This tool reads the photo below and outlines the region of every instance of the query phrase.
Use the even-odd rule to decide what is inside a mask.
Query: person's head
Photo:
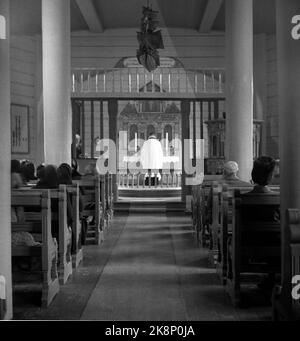
[[[45,174],[45,165],[43,164],[39,164],[41,165],[37,166],[36,173],[37,178],[40,180],[44,178]]]
[[[223,174],[224,178],[229,177],[237,176],[237,174],[239,169],[238,164],[234,161],[229,161],[225,163],[223,167]]]
[[[20,173],[21,171],[21,165],[19,160],[14,159],[12,160],[11,161],[11,173]]]
[[[58,179],[56,167],[53,165],[46,165],[44,171],[44,177],[42,181],[45,188],[57,188],[58,186]]]
[[[26,160],[21,163],[21,174],[24,180],[25,181],[27,182],[31,180],[35,180],[35,167],[33,163],[29,161]]]
[[[66,163],[62,163],[58,168],[57,171],[58,183],[60,184],[71,185],[72,183],[72,178],[71,173],[72,175],[72,170],[70,166]]]
[[[148,139],[156,139],[156,134],[155,136],[154,132],[153,132],[149,134]]]
[[[276,161],[272,157],[266,156],[261,156],[254,161],[252,172],[251,174],[253,183],[260,186],[266,186],[271,182],[274,171],[276,165]]]

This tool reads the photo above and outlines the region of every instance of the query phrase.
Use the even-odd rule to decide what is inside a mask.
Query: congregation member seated
[[[227,183],[228,185],[239,186],[248,186],[251,184],[250,183],[243,181],[237,176],[239,169],[238,164],[234,161],[229,161],[225,163],[223,167],[223,177],[221,181]]]
[[[78,164],[76,160],[74,159],[72,159],[72,165],[71,163],[72,169],[72,179],[75,180],[80,180],[82,176],[78,171]]]
[[[23,183],[21,173],[21,165],[19,160],[11,160],[11,189],[18,188],[23,185]]]
[[[35,173],[35,167],[33,163],[27,160],[25,160],[21,162],[21,176],[22,174],[23,181],[26,185],[28,183],[32,180],[36,180]]]
[[[261,156],[254,161],[253,167],[251,175],[254,186],[253,190],[248,193],[274,193],[269,187],[269,186],[272,182],[276,165],[276,160],[271,157],[267,156]]]
[[[39,164],[41,165],[37,166],[36,173],[36,175],[38,182],[44,177],[45,169],[45,165],[43,164]]]
[[[58,180],[56,167],[52,165],[46,165],[44,168],[42,176],[39,180],[35,188],[46,189],[54,189],[58,188]]]
[[[276,160],[271,157],[267,156],[261,156],[254,161],[253,167],[251,175],[254,186],[253,190],[247,193],[248,195],[261,193],[263,195],[277,195],[277,193],[273,191],[267,186],[271,184],[274,172],[276,165]],[[270,222],[280,222],[280,206],[272,207],[261,209],[261,207],[253,205],[253,208],[244,213],[247,218],[247,220],[254,221],[256,220]],[[259,288],[269,294],[275,284],[275,273],[269,273],[267,277],[262,281],[258,285]]]

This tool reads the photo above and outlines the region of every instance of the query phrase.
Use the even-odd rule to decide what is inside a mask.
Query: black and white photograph
[[[99,326],[98,337],[117,336],[133,339],[146,336],[167,336],[179,339],[201,336],[200,322],[275,322],[300,320],[300,0],[0,0],[0,324],[38,321],[91,323]]]

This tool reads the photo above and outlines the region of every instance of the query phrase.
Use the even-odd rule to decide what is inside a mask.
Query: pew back
[[[40,235],[41,245],[32,246],[20,245],[12,246],[12,257],[24,257],[33,256],[41,259],[42,273],[42,306],[48,307],[59,290],[59,284],[57,268],[57,260],[58,256],[57,251],[57,246],[52,237],[51,230],[51,198],[49,190],[44,190],[40,192],[28,191],[18,191],[12,190],[11,199],[11,204],[12,208],[19,207],[23,207],[25,210],[23,220],[18,222],[12,222],[12,232],[28,232],[34,235]]]

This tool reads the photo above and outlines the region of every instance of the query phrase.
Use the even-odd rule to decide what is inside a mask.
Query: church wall
[[[138,45],[136,34],[137,29],[114,29],[105,31],[103,34],[93,34],[86,32],[77,32],[72,34],[72,67],[89,67],[110,68],[115,66],[121,57],[135,56]],[[195,68],[224,67],[225,63],[225,42],[223,34],[201,35],[194,30],[180,29],[163,29],[162,32],[165,49],[159,50],[160,56],[176,57],[179,58],[186,68]]]
[[[36,107],[35,88],[36,58],[36,52],[35,37],[11,37],[11,47],[10,51],[11,55],[11,102],[14,104],[24,105],[29,106],[29,127],[30,131],[29,136],[29,154],[12,154],[12,158],[19,159],[24,159],[35,160],[36,150]]]
[[[275,35],[268,35],[267,38],[267,72],[266,76],[267,90],[267,109],[266,128],[267,132],[266,153],[276,158],[280,157],[279,156],[279,149],[278,145],[279,131],[278,94],[277,66],[276,36]]]

